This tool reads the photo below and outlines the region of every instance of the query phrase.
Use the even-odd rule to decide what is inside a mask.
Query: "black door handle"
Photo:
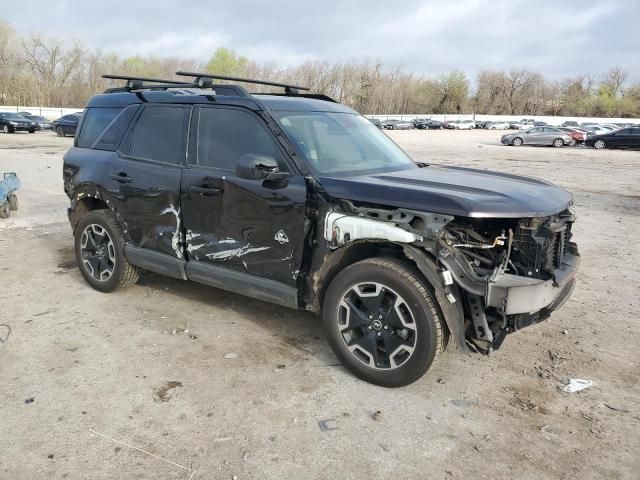
[[[111,180],[112,179],[121,183],[131,183],[134,179],[128,175],[125,171],[119,170],[121,171],[112,172],[111,176]]]
[[[209,196],[221,194],[224,190],[221,188],[211,187],[207,187],[191,186],[190,188],[190,192],[206,196]]]

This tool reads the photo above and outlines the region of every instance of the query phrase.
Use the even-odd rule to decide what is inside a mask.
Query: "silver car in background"
[[[548,126],[533,127],[525,131],[521,131],[514,133],[506,134],[501,137],[501,143],[505,145],[519,146],[524,145],[544,145],[557,147],[561,147],[567,145],[575,145],[575,140],[569,134],[557,128]]]

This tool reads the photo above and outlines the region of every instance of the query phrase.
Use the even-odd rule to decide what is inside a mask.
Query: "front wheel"
[[[517,137],[512,140],[512,145],[518,147],[523,145],[523,139],[519,137]]]
[[[606,147],[606,143],[604,140],[600,139],[594,142],[594,148],[597,149],[605,149]]]
[[[8,133],[12,133],[12,131],[9,127],[9,126],[5,124],[3,127],[3,133],[8,134]]]
[[[57,126],[56,131],[57,136],[62,137],[64,137],[64,129],[63,131],[62,127],[58,127]]]
[[[356,263],[346,268],[335,277],[328,289],[323,304],[323,315],[325,330],[334,353],[355,376],[374,384],[386,387],[398,387],[410,384],[419,379],[431,366],[441,351],[443,339],[441,319],[431,292],[415,272],[397,260],[384,258],[371,258]]]
[[[75,252],[78,265],[82,275],[85,279],[94,289],[104,292],[109,292],[132,286],[137,282],[139,274],[137,267],[129,264],[124,255],[125,238],[121,227],[113,213],[108,210],[96,210],[88,213],[81,219],[76,228],[75,235]]]

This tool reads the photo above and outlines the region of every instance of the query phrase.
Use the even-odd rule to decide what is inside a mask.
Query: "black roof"
[[[255,94],[247,96],[217,95],[210,89],[181,88],[177,85],[175,89],[167,90],[149,90],[134,92],[115,92],[96,95],[89,100],[87,107],[123,107],[134,104],[147,103],[192,104],[214,104],[239,106],[254,110],[287,111],[315,111],[349,113],[357,113],[350,108],[332,101],[320,99],[324,97],[320,95],[315,98],[311,98],[303,96],[292,96],[277,94]]]

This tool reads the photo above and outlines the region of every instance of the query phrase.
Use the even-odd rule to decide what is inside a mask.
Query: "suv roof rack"
[[[252,79],[222,75],[203,73],[198,73],[181,71],[177,71],[175,75],[190,77],[195,77],[194,81],[198,86],[206,88],[212,88],[214,84],[213,84],[212,80],[226,80],[231,81],[280,87],[284,88],[287,95],[297,95],[301,91],[308,91],[310,88],[276,82]]]
[[[120,80],[126,80],[126,85],[123,87],[109,88],[104,93],[130,92],[134,90],[166,90],[170,88],[213,88],[213,86],[208,87],[200,83],[192,82],[160,79],[144,77],[104,74],[101,78]],[[215,89],[217,94],[228,96],[236,96],[247,97],[251,94],[239,85],[228,85],[216,84]]]
[[[217,95],[247,97],[254,95],[298,96],[306,98],[339,103],[334,99],[324,94],[300,93],[300,90],[308,92],[309,88],[284,83],[228,76],[204,73],[197,73],[178,71],[175,75],[194,77],[192,82],[133,76],[105,74],[101,78],[116,80],[125,80],[126,84],[122,87],[108,88],[104,93],[128,92],[142,90],[162,90],[182,88],[214,89]],[[280,87],[285,89],[285,93],[251,93],[241,86],[232,84],[214,84],[212,80],[225,80]]]

